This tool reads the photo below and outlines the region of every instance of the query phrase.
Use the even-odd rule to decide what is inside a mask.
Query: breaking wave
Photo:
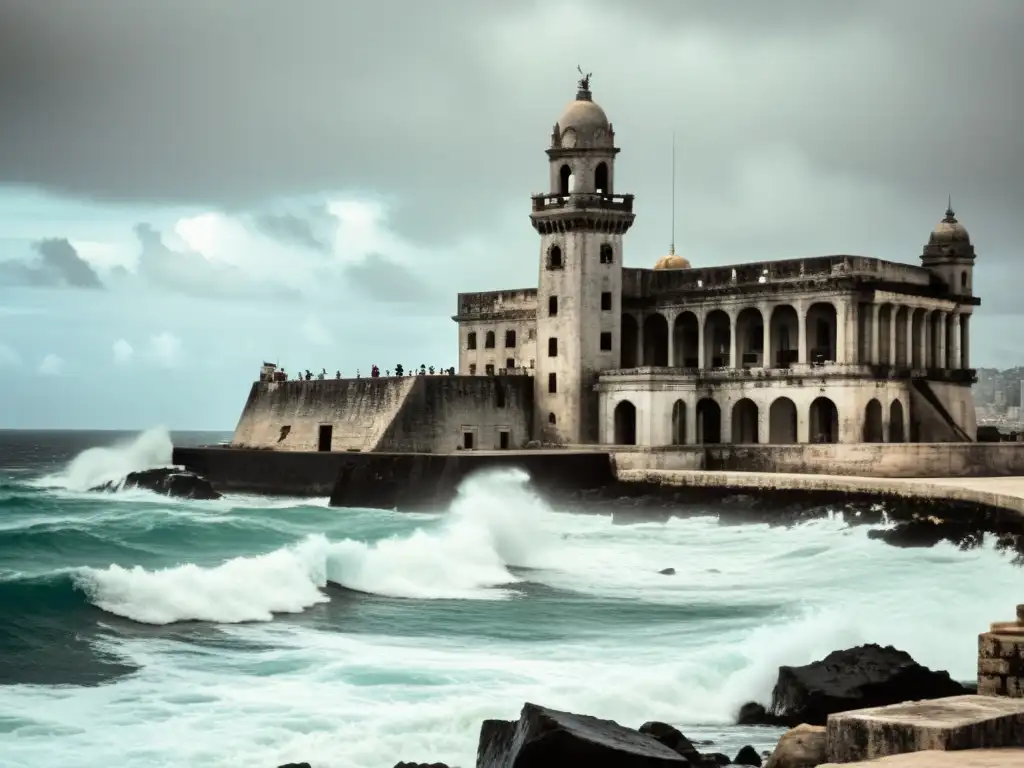
[[[142,432],[134,438],[106,447],[96,447],[85,450],[73,459],[64,470],[40,478],[31,484],[38,488],[59,489],[77,492],[82,492],[107,483],[120,484],[129,473],[154,468],[171,466],[173,446],[169,431],[162,426]]]

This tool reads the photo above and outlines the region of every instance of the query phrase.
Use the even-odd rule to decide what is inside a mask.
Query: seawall
[[[395,377],[272,382],[260,381],[253,383],[231,443],[232,447],[298,452],[321,451],[398,451],[445,453],[461,448],[492,449],[522,448],[531,438],[533,403],[533,378],[528,376],[470,376],[414,375]]]
[[[777,445],[707,445],[640,448],[622,446],[612,447],[618,469],[641,470],[700,470],[722,472],[747,472],[838,475],[887,478],[1024,476],[1024,443],[948,443],[876,443]]]
[[[544,451],[456,452],[448,454],[361,452],[309,452],[242,449],[227,447],[174,448],[172,461],[206,477],[218,491],[303,496],[330,497],[332,505],[380,508],[424,509],[445,507],[454,496],[460,481],[474,472],[518,467],[528,473],[538,490],[553,495],[609,486],[616,482],[609,453],[594,451]]]

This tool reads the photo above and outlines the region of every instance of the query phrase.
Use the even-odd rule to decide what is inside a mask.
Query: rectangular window
[[[514,358],[507,358],[505,362],[505,368],[510,370],[515,368],[515,362]]]
[[[487,331],[485,337],[485,349],[493,349],[495,346],[495,335],[494,331]]]
[[[476,375],[477,369],[477,367],[475,363],[469,365],[469,374],[472,375]]]
[[[474,436],[473,432],[469,431],[465,431],[463,434],[463,448],[466,450],[472,450],[474,447]]]
[[[610,244],[606,243],[601,245],[599,253],[599,259],[601,264],[610,264],[614,262],[613,249]]]
[[[516,330],[506,330],[505,335],[505,348],[514,348],[516,345]]]
[[[608,351],[612,350],[612,332],[602,332],[600,335],[600,349],[603,351]]]
[[[535,329],[531,328],[528,332],[528,340],[532,341],[535,340],[536,334],[536,333]]]
[[[556,357],[558,353],[558,341],[556,337],[550,337],[548,340],[548,357]]]
[[[611,292],[602,292],[601,297],[601,311],[612,311],[612,296]]]
[[[475,350],[477,347],[477,336],[476,332],[470,332],[467,337],[467,349],[471,350]]]
[[[493,376],[495,369],[493,364],[485,364],[485,374],[489,376]]]
[[[557,379],[555,373],[549,373],[548,378],[548,393],[557,393]]]
[[[557,316],[558,312],[558,296],[550,296],[548,300],[548,308],[549,316]]]
[[[499,433],[499,449],[504,450],[509,449],[510,445],[510,432],[502,429]]]

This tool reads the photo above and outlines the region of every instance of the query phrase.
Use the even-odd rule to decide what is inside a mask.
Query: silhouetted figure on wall
[[[395,375],[399,377],[404,376],[404,367],[400,364],[395,365]]]
[[[426,375],[426,366],[423,364],[421,364],[419,372],[420,375]]]
[[[455,374],[455,368],[453,367],[449,367],[448,370],[448,375],[450,376],[454,376]]]
[[[342,377],[340,370],[336,371],[336,379],[341,379]]]
[[[380,375],[379,367],[375,363],[371,368],[371,378],[378,378]]]
[[[305,372],[305,380],[309,382],[312,378],[312,373],[307,369]]]

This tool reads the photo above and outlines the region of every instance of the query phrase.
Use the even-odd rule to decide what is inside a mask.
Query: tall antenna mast
[[[673,129],[672,136],[671,159],[672,164],[671,177],[672,184],[671,199],[671,232],[670,255],[675,255],[675,250],[674,245],[675,233],[676,201],[675,202],[676,190],[676,171],[675,148],[675,133]]]

